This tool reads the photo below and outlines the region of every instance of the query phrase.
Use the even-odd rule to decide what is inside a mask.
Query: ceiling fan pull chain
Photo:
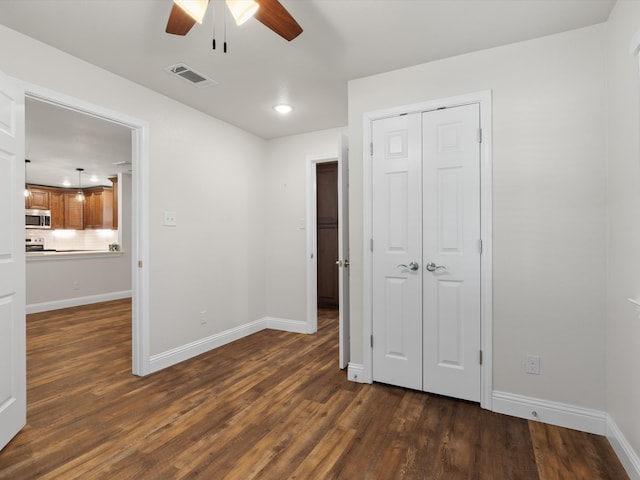
[[[225,4],[223,3],[223,7],[224,31],[224,35],[223,52],[227,54],[227,43],[226,39],[227,33],[227,24],[226,20],[227,16],[227,9],[225,8]]]
[[[215,19],[216,21],[215,10],[215,6],[212,6],[212,20],[213,28],[212,49],[215,50],[216,48],[216,41],[215,37],[216,25]]]

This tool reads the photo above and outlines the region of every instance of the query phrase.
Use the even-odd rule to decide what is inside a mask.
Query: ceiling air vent
[[[166,71],[179,77],[193,85],[200,87],[206,87],[219,84],[217,82],[207,77],[184,64],[180,63],[165,68]]]

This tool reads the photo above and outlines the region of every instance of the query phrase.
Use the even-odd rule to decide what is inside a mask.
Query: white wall
[[[63,258],[28,258],[26,264],[26,278],[27,286],[26,294],[27,313],[42,311],[98,301],[111,299],[114,294],[119,298],[126,297],[131,288],[131,261],[130,252],[125,252],[120,256],[82,257],[78,256]]]
[[[302,321],[306,321],[306,270],[309,262],[306,256],[306,209],[307,191],[306,178],[307,158],[315,156],[337,156],[337,145],[339,133],[345,129],[330,129],[317,132],[274,139],[267,142],[265,176],[266,235],[266,282],[267,313],[270,317]]]
[[[138,85],[4,27],[0,25],[0,70],[14,77],[124,114],[148,122],[150,126],[150,204],[149,215],[150,271],[150,351],[152,355],[263,317],[266,310],[264,287],[264,211],[262,182],[265,141],[230,125],[203,114]],[[177,211],[178,227],[162,227],[162,213],[165,209]],[[205,310],[208,323],[200,326],[200,313]]]
[[[362,157],[362,119],[365,112],[490,89],[493,93],[493,194],[494,390],[605,410],[605,320],[605,184],[606,166],[605,27],[602,25],[438,61],[349,82],[349,132],[351,151],[351,322],[352,362],[363,361],[362,322]],[[541,375],[525,374],[525,358],[528,353],[541,355]]]
[[[609,205],[607,258],[609,264],[607,279],[607,406],[608,412],[636,452],[640,452],[640,415],[638,411],[640,404],[640,320],[634,308],[626,299],[640,297],[640,100],[639,96],[640,80],[637,55],[630,54],[630,45],[633,36],[640,32],[640,2],[621,1],[616,4],[608,22],[609,38],[609,90],[609,131],[608,201]]]

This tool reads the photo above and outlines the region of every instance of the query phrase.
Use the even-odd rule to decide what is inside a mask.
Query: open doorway
[[[132,297],[132,265],[132,132],[131,128],[40,100],[26,98],[25,103],[25,170],[25,206],[28,214],[36,209],[49,220],[41,227],[30,224],[25,226],[27,290],[26,295],[27,314]]]
[[[338,153],[333,155],[311,156],[307,158],[307,257],[309,262],[307,269],[307,333],[316,333],[318,326],[318,310],[320,305],[337,305],[339,329],[339,366],[342,370],[347,367],[350,359],[349,291],[348,184],[348,148],[346,135],[340,134],[338,140]],[[318,210],[318,182],[330,185],[327,191],[328,200]],[[335,277],[337,273],[337,281],[338,301],[335,300]],[[333,170],[332,164],[336,165],[337,175]],[[334,242],[337,235],[337,250]],[[327,273],[320,273],[320,269],[326,270]],[[337,229],[335,218],[337,209]]]
[[[98,302],[126,297],[127,292],[132,300],[131,322],[132,358],[132,372],[137,375],[144,375],[150,372],[149,360],[148,319],[148,284],[146,272],[142,267],[146,262],[148,249],[147,244],[148,224],[143,213],[147,209],[148,199],[147,187],[148,169],[148,127],[146,123],[86,102],[34,86],[28,86],[25,93],[27,103],[33,106],[46,106],[68,114],[79,116],[91,125],[103,125],[107,130],[124,132],[128,139],[125,158],[114,159],[118,165],[112,165],[112,172],[117,180],[118,186],[113,207],[117,212],[117,239],[112,241],[120,249],[121,255],[102,258],[103,262],[115,261],[117,256],[126,263],[123,266],[128,282],[124,290],[114,289],[110,286],[105,287],[112,292],[97,293],[88,291],[84,303],[80,295],[76,295],[80,300],[60,304],[57,308],[91,303],[92,295]],[[95,238],[106,233],[97,229],[90,234]],[[71,279],[71,288],[82,289],[80,281],[76,284]],[[78,138],[68,138],[67,143],[80,143]],[[90,136],[90,131],[81,134]],[[29,145],[30,139],[26,138],[25,142]],[[91,178],[84,179],[88,184]],[[45,307],[35,311],[43,311]],[[98,276],[105,274],[101,271]]]
[[[339,276],[338,227],[338,161],[319,163],[316,167],[316,220],[317,254],[317,301],[318,309],[326,310],[325,315],[332,315],[331,310],[335,311],[336,322],[338,320],[339,298]]]

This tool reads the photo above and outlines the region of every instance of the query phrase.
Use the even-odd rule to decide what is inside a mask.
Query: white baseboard
[[[291,332],[296,333],[300,333],[307,334],[307,324],[305,321],[285,319],[270,317],[264,317],[263,320],[265,321],[266,327],[271,329]]]
[[[541,422],[591,433],[602,435],[606,435],[606,422],[607,414],[601,411],[589,409],[572,405],[502,392],[494,391],[492,398],[492,411],[530,420],[536,420]]]
[[[611,445],[630,478],[632,480],[640,480],[640,458],[631,446],[611,416],[607,415],[607,420],[606,425],[607,429],[606,434]]]
[[[73,307],[125,298],[129,298],[133,295],[131,290],[115,292],[65,299],[26,305],[26,313],[28,314]]]
[[[150,374],[201,354],[260,331],[267,328],[277,330],[287,331],[295,333],[306,333],[307,327],[306,322],[269,317],[265,317],[198,340],[155,355],[151,356],[150,361]]]
[[[260,331],[266,328],[266,323],[264,318],[258,320],[215,334],[164,352],[151,356],[150,361],[150,369],[149,374],[176,364],[239,339]]]
[[[364,366],[361,364],[357,364],[349,362],[347,369],[347,377],[349,381],[360,383],[368,383],[364,377]]]

